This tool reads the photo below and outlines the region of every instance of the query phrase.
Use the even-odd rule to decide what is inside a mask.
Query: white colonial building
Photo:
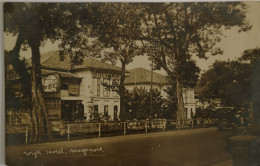
[[[148,90],[148,92],[151,88],[151,80],[153,85],[153,89],[156,89],[160,91],[162,96],[165,98],[167,97],[167,92],[166,94],[165,90],[167,86],[166,76],[155,72],[154,71],[151,76],[151,71],[143,68],[136,68],[128,71],[127,76],[125,82],[125,86],[128,90],[132,90],[136,87],[137,88],[144,88]],[[183,90],[183,95],[184,107],[186,112],[186,116],[187,118],[191,118],[196,112],[196,104],[194,92],[194,89],[188,88],[184,89]],[[153,74],[153,79],[150,78]]]
[[[125,85],[125,86],[128,90],[132,90],[135,88],[144,88],[149,91],[151,88],[151,71],[148,70],[143,68],[136,68],[128,71],[130,72],[126,74]],[[165,98],[167,97],[167,93],[163,90],[166,89],[167,85],[166,77],[163,75],[153,72],[153,78],[152,85],[153,89],[156,89],[161,92],[161,95]]]
[[[187,88],[183,90],[183,98],[184,106],[186,113],[186,117],[187,119],[192,118],[192,115],[193,117],[196,113],[196,102],[194,90],[195,89]]]
[[[81,65],[75,66],[71,66],[70,58],[66,56],[64,60],[60,61],[59,51],[52,51],[41,55],[41,61],[42,69],[52,71],[52,73],[58,73],[63,75],[59,80],[59,84],[57,89],[53,91],[60,92],[61,106],[61,120],[67,121],[90,120],[98,120],[102,119],[107,120],[119,120],[120,100],[119,96],[116,92],[108,90],[102,85],[103,82],[110,83],[115,82],[119,82],[120,76],[121,68],[115,66],[110,64],[104,63],[98,60],[94,59],[85,59]],[[45,90],[47,94],[49,93]]]

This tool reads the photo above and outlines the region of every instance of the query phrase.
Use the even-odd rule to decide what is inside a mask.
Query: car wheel
[[[226,118],[222,118],[224,119],[221,119],[219,123],[219,128],[220,126],[223,130],[227,130],[229,126],[229,122]]]

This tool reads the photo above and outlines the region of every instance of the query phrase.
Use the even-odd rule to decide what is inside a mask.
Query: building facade
[[[151,76],[151,71],[148,70],[143,68],[137,68],[130,70],[128,74],[125,81],[125,86],[128,90],[132,90],[135,88],[144,88],[148,90],[148,92],[151,88],[151,81],[153,89],[156,89],[161,92],[162,97],[166,99],[167,98],[167,94],[164,90],[168,87],[167,86],[166,76],[153,72]],[[183,90],[183,95],[184,106],[186,114],[186,118],[188,119],[192,117],[192,116],[196,114],[196,102],[195,98],[194,89],[188,88],[184,89]]]
[[[81,99],[82,103],[84,106],[84,114],[86,118],[87,121],[92,120],[99,120],[101,119],[113,121],[119,120],[120,100],[120,98],[117,92],[109,90],[104,86],[103,87],[102,83],[106,83],[110,84],[114,81],[115,82],[119,82],[120,78],[120,74],[118,72],[112,71],[106,71],[97,69],[95,70],[87,70],[75,71],[75,74],[82,78],[82,81],[80,85],[80,93],[79,98]]]
[[[188,119],[189,119],[193,117],[196,113],[196,101],[195,96],[194,89],[186,88],[187,89],[183,89],[183,98],[184,106],[187,120]]]
[[[71,66],[69,57],[67,57],[62,61],[59,60],[59,51],[52,51],[42,55],[43,59],[41,62],[43,70],[44,69],[66,73],[74,76],[78,78],[62,78],[60,87],[61,99],[61,112],[64,112],[64,118],[66,114],[71,115],[68,111],[76,112],[80,112],[83,110],[80,117],[73,120],[75,121],[82,120],[90,121],[91,120],[107,120],[111,121],[115,120],[119,120],[120,100],[118,93],[109,89],[104,86],[104,83],[108,84],[112,84],[114,82],[119,82],[120,78],[121,68],[115,66],[110,64],[104,63],[98,60],[94,59],[84,59],[82,64],[75,66]],[[67,119],[71,121],[71,117],[69,115],[70,119]]]
[[[160,91],[162,96],[165,98],[167,97],[167,93],[164,90],[166,89],[167,85],[166,77],[163,75],[159,74],[155,72],[152,73],[153,76],[151,76],[151,71],[148,70],[143,68],[136,68],[128,71],[130,72],[126,74],[125,85],[126,88],[131,91],[132,90],[135,88],[143,88],[149,91],[151,88],[151,81],[153,89]],[[151,78],[152,77],[154,78]]]
[[[121,68],[93,59],[85,59],[81,65],[75,66],[71,66],[69,57],[65,56],[64,60],[60,61],[59,51],[52,51],[41,55],[41,69],[44,101],[47,109],[47,114],[50,124],[54,125],[62,123],[73,123],[87,121],[97,121],[101,120],[114,121],[119,121],[120,102],[120,98],[117,92],[112,91],[106,88],[103,83],[109,84],[115,82],[119,82],[120,78]],[[10,63],[6,61],[6,77],[7,91],[9,88],[12,93],[11,97],[6,97],[11,99],[7,103],[8,106],[6,110],[7,114],[7,120],[8,124],[17,126],[22,125],[19,123],[30,124],[29,107],[24,107],[29,105],[29,99],[24,98],[26,91],[23,87],[21,79]],[[28,68],[28,72],[30,72],[30,59],[27,63]]]

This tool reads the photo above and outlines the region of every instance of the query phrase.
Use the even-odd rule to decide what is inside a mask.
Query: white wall
[[[188,119],[191,118],[191,112],[192,110],[194,116],[196,113],[196,101],[194,97],[195,97],[194,90],[195,89],[184,89],[183,91],[183,95],[184,107],[186,108],[187,112],[187,117]]]
[[[82,91],[81,96],[84,97],[92,97],[93,95],[93,79],[91,71],[79,71],[81,72],[76,72],[75,74],[82,78],[82,83],[81,81],[80,88],[81,88],[80,91]]]
[[[118,117],[119,119],[120,105],[120,98],[118,94],[116,97],[112,94],[115,92],[110,91],[110,95],[108,96],[104,96],[104,88],[101,84],[100,87],[100,96],[94,95],[94,84],[93,73],[89,70],[86,71],[84,71],[76,72],[75,74],[83,78],[80,87],[82,88],[81,90],[83,95],[80,97],[84,100],[82,102],[84,106],[84,113],[87,118],[87,120],[90,120],[90,116],[92,109],[91,111],[90,106],[98,105],[98,112],[102,114],[104,114],[104,106],[107,105],[108,105],[108,115],[110,116],[110,120],[113,120],[114,114],[114,106],[117,105],[118,107]]]

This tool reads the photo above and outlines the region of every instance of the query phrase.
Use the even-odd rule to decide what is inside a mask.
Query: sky
[[[246,18],[253,27],[250,31],[238,33],[236,28],[229,30],[224,31],[225,37],[222,38],[221,42],[217,44],[224,52],[220,55],[212,56],[208,54],[208,60],[200,59],[195,57],[194,60],[197,61],[197,65],[201,68],[202,71],[208,69],[210,65],[211,65],[217,60],[221,60],[225,61],[229,59],[229,60],[233,60],[241,56],[244,50],[251,49],[258,47],[260,47],[260,32],[259,34],[260,26],[260,1],[254,2],[245,2],[248,6],[247,18]],[[132,70],[130,69],[141,67],[149,70],[151,69],[150,65],[151,63],[146,56],[140,56],[135,58],[133,62],[126,66],[127,70]],[[9,35],[4,34],[4,48],[7,50],[11,50],[15,43],[16,37]],[[43,53],[54,50],[58,50],[58,43],[54,43],[54,44],[47,40],[46,45],[40,48],[40,52]],[[29,57],[31,54],[30,50],[21,53],[22,56]],[[161,74],[167,74],[162,70],[160,71],[154,71]],[[117,63],[117,66],[120,66],[120,63]]]

